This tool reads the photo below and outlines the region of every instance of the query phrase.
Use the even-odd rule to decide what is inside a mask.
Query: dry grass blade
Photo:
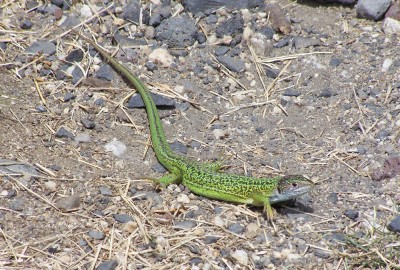
[[[271,104],[276,102],[276,100],[268,100],[270,101],[258,102],[257,102],[245,104],[240,105],[229,111],[223,114],[226,115],[230,114],[234,112],[245,108],[254,107],[262,106],[267,104]]]
[[[263,79],[263,75],[264,75],[260,64],[259,62],[259,58],[255,51],[254,52],[254,48],[247,43],[247,45],[251,53],[255,67],[262,85],[265,93],[266,91],[266,86]]]
[[[271,58],[261,58],[259,61],[260,63],[265,65],[265,64],[277,62],[288,60],[297,59],[297,58],[309,55],[320,54],[331,54],[334,52],[312,52],[308,53],[294,54],[290,55],[282,56]]]

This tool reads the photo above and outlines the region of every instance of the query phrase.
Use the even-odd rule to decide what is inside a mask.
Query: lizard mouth
[[[310,186],[298,187],[297,186],[290,189],[288,189],[282,190],[278,188],[275,193],[270,196],[269,200],[271,204],[272,204],[293,199],[297,198],[309,192],[310,192],[311,188]]]

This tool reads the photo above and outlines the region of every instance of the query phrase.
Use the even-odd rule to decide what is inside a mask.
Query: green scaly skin
[[[305,194],[310,191],[313,183],[305,177],[298,175],[268,178],[257,178],[240,175],[219,172],[220,163],[210,163],[202,164],[183,157],[173,152],[170,147],[166,139],[163,127],[157,109],[148,89],[138,78],[111,56],[103,50],[93,41],[83,36],[78,32],[73,30],[73,32],[92,45],[114,68],[131,82],[142,98],[147,112],[153,148],[158,160],[170,173],[155,181],[164,186],[174,183],[178,185],[180,182],[196,194],[206,197],[231,202],[240,203],[258,206],[263,206],[269,220],[274,215],[270,204],[289,200]]]

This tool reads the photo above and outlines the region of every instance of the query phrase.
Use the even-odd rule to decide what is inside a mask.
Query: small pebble
[[[52,192],[56,191],[57,189],[57,183],[53,181],[46,181],[44,185],[46,189]]]
[[[182,193],[180,193],[177,197],[177,202],[179,202],[184,204],[188,204],[190,203],[190,199],[186,194]]]
[[[359,212],[353,209],[349,209],[345,211],[344,214],[347,217],[353,220],[357,218],[359,216]]]
[[[26,206],[26,200],[22,198],[15,198],[15,200],[11,202],[9,207],[13,210],[16,211],[20,211],[24,210],[24,209]]]
[[[228,230],[234,233],[238,234],[242,234],[244,232],[245,228],[244,226],[237,222],[235,223],[234,223],[228,226]]]
[[[390,222],[387,227],[389,231],[396,232],[396,233],[400,233],[400,216],[397,216],[397,217],[390,221]]]
[[[179,221],[175,223],[174,228],[185,230],[188,230],[193,228],[197,226],[197,223],[193,221],[186,220],[184,221]]]
[[[214,223],[215,225],[220,227],[224,227],[225,223],[223,219],[219,216],[215,216],[214,219]]]
[[[91,120],[86,118],[82,118],[84,119],[81,119],[81,124],[87,129],[91,129],[95,128],[95,123]]]
[[[120,141],[115,138],[113,138],[110,142],[105,145],[104,144],[105,151],[110,152],[112,152],[112,154],[118,157],[119,157],[123,155],[127,149],[127,147],[124,143]]]
[[[89,134],[83,133],[78,133],[75,138],[74,140],[76,143],[89,142],[91,141],[91,138]]]
[[[97,266],[96,270],[114,270],[116,269],[118,265],[118,261],[116,260],[109,260],[111,261],[106,261],[102,262]]]
[[[78,209],[80,206],[80,197],[77,195],[74,195],[60,199],[57,203],[56,206],[63,211],[68,212],[78,210]]]
[[[123,230],[129,233],[133,233],[138,227],[138,224],[134,221],[128,221],[128,222],[124,224]]]
[[[114,214],[113,217],[117,222],[122,223],[126,223],[134,220],[133,219],[131,216],[130,216],[126,214]]]
[[[90,230],[88,233],[88,235],[92,238],[97,240],[101,240],[105,238],[105,236],[103,232],[95,230]]]
[[[260,229],[258,225],[259,224],[254,223],[250,223],[246,226],[246,230],[245,235],[247,238],[253,238],[259,234],[259,229]]]
[[[235,250],[237,251],[233,252],[231,256],[237,261],[241,264],[245,266],[247,266],[249,262],[248,254],[243,250]]]
[[[111,196],[113,195],[112,191],[109,187],[105,186],[100,186],[99,189],[101,195],[106,196]]]
[[[215,138],[220,139],[222,139],[226,137],[225,131],[221,129],[214,129],[213,132],[213,136],[214,134]]]

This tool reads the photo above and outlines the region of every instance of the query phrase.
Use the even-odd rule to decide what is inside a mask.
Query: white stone
[[[232,255],[233,258],[237,260],[240,264],[247,266],[249,262],[248,254],[243,250],[236,250]]]
[[[87,18],[88,17],[94,16],[93,15],[93,14],[89,6],[87,5],[82,5],[81,10],[80,8],[80,12],[82,16]]]
[[[216,216],[214,219],[214,223],[215,225],[220,227],[224,227],[225,222],[223,220],[220,216]]]
[[[46,181],[44,185],[46,189],[53,192],[56,191],[57,187],[57,183],[53,181]]]
[[[385,59],[382,65],[382,72],[387,72],[389,69],[393,62],[393,60],[391,59],[387,59],[389,58]]]
[[[394,34],[400,34],[400,23],[399,21],[389,17],[385,18],[382,24],[382,30],[383,30],[385,34],[389,35]]]
[[[119,157],[126,151],[127,147],[124,143],[119,141],[115,138],[114,137],[111,141],[104,146],[106,152],[112,152],[115,156]]]
[[[172,55],[164,48],[157,48],[151,52],[149,56],[149,60],[155,63],[160,63],[162,66],[167,67],[171,67],[174,62],[174,59]]]
[[[186,194],[182,193],[178,195],[177,198],[177,202],[179,202],[184,204],[188,204],[190,203],[190,199],[189,198]]]

